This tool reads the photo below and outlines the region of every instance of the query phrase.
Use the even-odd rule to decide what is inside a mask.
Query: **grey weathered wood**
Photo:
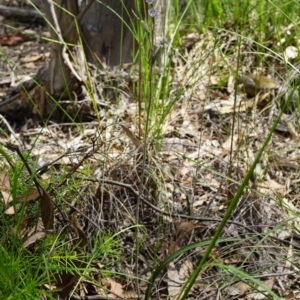
[[[3,17],[14,18],[28,21],[31,20],[39,22],[37,23],[41,23],[45,24],[44,15],[41,13],[33,9],[29,8],[9,7],[10,6],[0,5],[0,15],[5,16]]]
[[[50,69],[50,76],[49,81],[50,93],[53,95],[61,95],[70,81],[71,76],[69,68],[65,64],[62,54],[63,48],[67,46],[64,45],[75,45],[78,40],[78,35],[75,27],[66,35],[65,33],[67,32],[70,25],[78,14],[78,8],[77,1],[72,0],[44,0],[44,8],[45,14],[51,26],[48,26],[50,31],[51,38],[54,41],[51,45],[51,57],[49,69]],[[58,25],[55,21],[54,15],[51,9],[50,1],[57,4],[54,6],[56,19]]]
[[[86,56],[89,62],[97,63],[98,67],[102,63],[112,66],[120,65],[120,64],[132,62],[133,37],[131,32],[132,28],[132,25],[136,20],[133,13],[135,10],[135,5],[133,0],[127,0],[123,1],[115,0],[103,0],[102,3],[95,2],[82,19],[81,24],[82,31],[84,36]]]
[[[106,65],[115,66],[133,62],[133,49],[136,49],[137,45],[132,34],[133,27],[137,25],[136,22],[143,21],[148,15],[137,16],[140,20],[135,16],[138,15],[134,0],[126,0],[122,1],[116,0],[103,0],[100,2],[95,2],[85,15],[81,21],[81,26],[85,42],[85,49],[88,61],[100,65],[104,62]],[[155,5],[157,10],[157,14],[154,18],[155,29],[154,36],[154,42],[156,47],[163,46],[166,39],[166,33],[170,0],[159,0]],[[144,13],[147,9],[145,0],[141,0],[140,5]]]

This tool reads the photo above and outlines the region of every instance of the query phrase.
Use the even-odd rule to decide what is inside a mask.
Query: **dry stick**
[[[163,215],[170,217],[187,219],[194,220],[202,221],[215,222],[221,222],[222,220],[223,219],[218,219],[201,217],[189,216],[190,215],[177,214],[165,212],[161,210],[152,204],[140,195],[140,200],[150,207],[155,211],[158,212]],[[77,177],[78,179],[87,180],[93,182],[97,181],[99,182],[120,186],[126,188],[127,188],[138,197],[139,194],[131,185],[111,180],[103,179],[99,178],[95,180],[93,179],[89,179],[81,177]],[[241,223],[234,221],[228,220],[228,222],[227,223],[236,225],[246,229],[252,233],[257,235],[258,236],[262,236],[262,234]],[[273,236],[268,237],[272,239],[283,243],[286,245],[290,245],[293,246],[297,249],[300,250],[300,245],[295,243],[284,240],[281,239]]]
[[[163,215],[171,217],[186,219],[202,221],[215,222],[221,222],[221,219],[210,218],[190,216],[189,215],[177,214],[165,212],[161,210],[152,204],[140,195],[140,200],[150,207],[155,211]],[[96,180],[92,179],[88,179],[80,177],[77,177],[78,179],[91,181],[93,182],[97,181],[100,182],[119,186],[127,188],[133,192],[137,197],[139,194],[131,185],[111,180],[103,179],[100,178]],[[18,146],[6,142],[5,146],[9,149],[13,151],[17,152],[23,161],[30,174],[33,174],[26,162],[24,158],[20,152]],[[244,228],[253,233],[261,237],[261,234],[245,225],[236,221],[232,221],[228,220],[228,224],[233,224]],[[268,236],[272,239],[283,243],[286,245],[291,245],[300,250],[300,245],[284,240],[278,238],[273,236]],[[42,191],[48,194],[42,186],[38,182],[34,175],[33,179],[37,186],[42,189]],[[87,220],[91,221],[87,216],[83,215]],[[93,222],[90,222],[95,226],[99,229],[97,225]]]
[[[27,9],[22,8],[10,7],[4,5],[0,5],[0,8],[1,14],[5,17],[25,18],[23,19],[34,21],[35,19],[39,21],[39,22],[43,22],[44,20],[43,15],[39,12],[33,9],[31,9],[25,8]]]
[[[241,282],[246,282],[246,280],[242,280],[238,279],[240,280],[236,280],[227,284],[224,284],[222,287],[218,288],[209,294],[203,297],[199,298],[199,300],[204,300],[213,296],[218,292],[224,290],[224,289],[237,283],[243,281]],[[280,273],[279,274],[273,273],[269,273],[260,275],[256,275],[252,276],[253,278],[258,279],[262,278],[271,277],[287,276],[296,274],[299,271],[292,271],[294,272]],[[241,296],[240,294],[239,296]]]
[[[64,204],[68,206],[73,210],[77,212],[83,217],[87,220],[93,225],[95,226],[95,228],[99,230],[100,233],[102,230],[93,220],[83,213],[82,212],[82,211],[77,208],[73,205],[67,202],[66,200],[62,199],[61,200]],[[101,219],[99,220],[103,222],[108,222],[108,221]]]
[[[106,296],[97,295],[91,296],[85,296],[81,297],[81,296],[74,295],[69,299],[78,300],[125,300],[125,298],[121,297],[123,298],[114,298]],[[126,298],[126,300],[136,300],[139,298]]]
[[[16,140],[19,144],[21,146],[23,145],[22,141],[18,138],[13,130],[5,118],[0,113],[0,119],[1,119],[4,124],[5,122],[5,124],[10,132],[15,138]]]
[[[206,221],[219,222],[222,220],[220,219],[208,218],[202,217],[198,217],[180,214],[177,214],[165,212],[161,210],[157,207],[152,204],[144,198],[141,195],[140,199],[148,206],[151,207],[154,211],[158,212],[163,215],[170,217],[174,217],[202,221]],[[96,180],[103,183],[105,183],[115,185],[130,189],[137,197],[139,193],[131,186],[131,185],[111,180],[103,179],[100,178]],[[249,228],[244,225],[238,222],[232,221],[228,221],[229,223],[241,226],[242,227]],[[87,180],[91,181],[95,180],[89,179]],[[79,177],[79,179],[85,179],[80,177]]]

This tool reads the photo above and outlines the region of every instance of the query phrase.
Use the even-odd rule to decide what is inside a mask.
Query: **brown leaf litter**
[[[136,125],[137,104],[132,101],[132,94],[120,92],[120,102],[108,101],[103,95],[107,92],[113,101],[113,94],[104,89],[100,83],[93,81],[101,109],[101,122],[81,123],[83,130],[79,130],[71,123],[58,124],[53,123],[46,127],[29,127],[15,134],[22,142],[24,149],[31,149],[30,162],[36,161],[44,179],[56,177],[58,182],[52,182],[41,199],[41,218],[28,219],[25,215],[18,228],[13,229],[24,241],[24,246],[34,249],[38,240],[46,237],[47,230],[63,230],[55,227],[55,222],[70,226],[68,233],[78,243],[78,253],[92,253],[93,238],[97,238],[103,232],[117,233],[121,241],[122,261],[116,260],[95,262],[97,271],[91,271],[88,278],[82,278],[76,292],[82,296],[95,295],[116,297],[137,296],[135,275],[139,276],[141,295],[145,290],[153,269],[178,249],[195,242],[211,239],[231,199],[227,195],[234,194],[262,145],[282,102],[283,83],[266,72],[241,70],[242,81],[227,66],[236,65],[237,59],[234,37],[229,37],[222,31],[218,36],[220,47],[215,48],[213,33],[209,31],[205,34],[189,36],[193,43],[183,60],[179,55],[174,57],[173,78],[171,96],[184,87],[184,92],[169,115],[163,127],[161,148],[147,144],[147,158],[144,171],[141,153],[142,142],[137,138],[139,130]],[[296,121],[292,118],[290,127],[285,121],[286,127],[277,129],[252,178],[223,232],[223,237],[210,254],[208,263],[219,264],[239,269],[252,276],[271,289],[283,299],[297,297],[299,236],[298,231],[299,221],[294,212],[299,212],[299,194],[298,163],[300,155]],[[225,298],[257,299],[264,297],[259,289],[241,281],[224,268],[207,265],[198,276],[189,299],[215,299],[219,295]],[[168,266],[155,281],[151,299],[164,299],[175,297],[202,257],[206,247],[200,246],[186,252]],[[54,276],[56,280],[51,288],[61,288],[61,297],[67,296],[82,275],[65,272]],[[243,59],[248,66],[254,65],[255,57],[248,54],[251,46],[246,42],[241,45]],[[9,183],[3,170],[1,191],[6,206],[10,200]],[[138,256],[138,275],[132,259],[136,243],[136,233],[140,242]],[[116,273],[106,281],[100,270],[106,267]],[[27,193],[27,201],[17,200],[18,205],[30,205],[31,193]],[[81,181],[75,191],[69,183],[70,178]],[[126,80],[128,74],[123,74],[120,91],[127,89]],[[18,49],[10,53],[12,61],[17,61]],[[86,264],[74,259],[74,264],[83,269]],[[31,46],[38,50],[38,45],[28,44],[23,57]],[[7,81],[3,81],[1,87],[2,94],[6,89]],[[97,72],[91,69],[91,76],[96,78]],[[223,55],[232,49],[233,56]],[[134,230],[138,217],[139,231]],[[37,62],[35,53],[30,62]],[[4,79],[11,78],[8,71]],[[289,73],[292,79],[298,76]],[[62,176],[64,169],[68,175]],[[2,136],[3,143],[8,140]],[[45,60],[46,55],[38,59]],[[11,141],[16,142],[12,134]]]

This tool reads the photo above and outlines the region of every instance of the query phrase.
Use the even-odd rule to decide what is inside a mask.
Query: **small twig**
[[[140,198],[147,206],[151,207],[154,211],[158,212],[163,215],[170,217],[180,218],[193,220],[204,221],[219,222],[222,220],[220,219],[208,218],[202,217],[198,217],[180,214],[177,214],[165,212],[160,209],[152,204],[143,197],[141,195]],[[105,183],[119,186],[127,188],[137,196],[139,194],[131,185],[111,180],[104,179],[98,178],[97,181]],[[233,221],[228,221],[229,223],[248,228],[244,225],[240,223]],[[88,180],[93,181],[93,180],[88,179]]]
[[[251,276],[256,279],[271,277],[275,277],[284,276],[293,275],[299,272],[297,271],[292,271],[294,272],[280,273],[273,273],[257,275]],[[229,283],[225,284],[221,287],[217,289],[209,294],[203,297],[199,298],[199,300],[204,300],[210,298],[218,292],[219,292],[227,288],[228,287],[233,285],[241,281],[240,279]],[[238,295],[241,296],[243,295]]]
[[[23,146],[23,144],[19,138],[18,138],[13,130],[7,121],[4,117],[4,116],[0,114],[0,118],[2,121],[7,127],[9,131],[14,137],[20,146]],[[1,106],[1,102],[0,104]]]
[[[74,166],[72,170],[66,177],[66,179],[71,177],[79,168],[84,162],[85,161],[95,154],[101,147],[103,145],[98,145],[97,147],[93,146],[93,149],[84,155],[84,157]]]
[[[96,295],[90,296],[86,296],[82,297],[77,295],[72,295],[70,299],[77,300],[124,300],[125,298],[114,298],[106,296]],[[127,298],[125,299],[128,300],[136,300],[139,298]]]
[[[152,204],[144,198],[145,197],[140,196],[140,200],[155,211],[158,212],[163,215],[170,217],[186,219],[199,221],[216,222],[220,222],[223,220],[221,219],[210,218],[191,216],[189,215],[177,214],[165,212],[161,210]],[[131,185],[111,180],[98,178],[99,179],[92,179],[80,177],[76,177],[79,179],[85,180],[93,182],[97,181],[99,182],[120,186],[128,189],[137,196],[139,194],[138,193]],[[252,229],[248,226],[238,222],[234,221],[228,220],[227,224],[233,224],[241,227],[258,236],[262,236],[262,233],[256,231],[256,230]],[[295,247],[296,249],[300,250],[300,245],[298,244],[281,239],[274,236],[268,236],[273,240],[275,240],[281,242],[286,245],[291,245]]]
[[[60,200],[63,202],[65,202],[63,203],[71,208],[71,209],[76,211],[77,212],[83,217],[87,220],[92,224],[96,227],[95,228],[99,230],[100,233],[102,230],[94,221],[87,216],[74,206],[63,199]],[[100,220],[100,221],[104,222],[108,222],[105,220]]]
[[[36,20],[40,23],[41,23],[45,24],[43,14],[39,11],[27,8],[12,7],[3,5],[0,4],[0,8],[1,14],[2,15],[5,17],[14,18],[20,18],[24,20],[26,20],[24,19],[34,21]]]

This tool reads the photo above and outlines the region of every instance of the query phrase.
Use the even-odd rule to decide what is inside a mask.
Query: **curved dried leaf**
[[[1,192],[3,199],[4,203],[6,204],[12,201],[12,197],[10,193],[8,192],[10,189],[10,183],[7,170],[8,169],[4,168],[1,174],[0,180],[0,184]]]
[[[135,146],[136,148],[140,148],[141,144],[140,140],[132,133],[130,129],[123,125],[120,125],[124,132],[127,136],[132,142]]]
[[[188,220],[184,220],[180,222],[176,225],[177,229],[178,235],[183,234],[189,237],[190,236],[192,231],[197,228],[203,228],[204,226],[193,222]]]
[[[28,201],[34,200],[35,199],[39,196],[39,192],[37,188],[35,186],[30,188],[29,192],[23,193],[25,194],[19,197],[17,197],[16,202],[18,203],[22,203]]]
[[[23,247],[25,248],[34,243],[35,241],[40,239],[46,236],[47,234],[47,232],[43,231],[39,232],[37,232],[31,236],[23,243]]]
[[[40,202],[41,216],[44,226],[46,230],[50,230],[53,229],[54,221],[54,210],[52,200],[49,195],[44,189],[42,192],[42,196]]]
[[[62,298],[63,298],[67,297],[80,277],[80,276],[76,274],[67,273],[60,276],[60,283],[56,284],[56,288],[60,290],[60,291],[56,293]],[[79,265],[78,267],[80,268],[81,266]]]
[[[172,242],[168,249],[167,254],[167,255],[171,255],[173,253],[177,250],[178,250],[179,247],[177,241],[173,241],[175,242]]]
[[[78,238],[79,242],[78,246],[80,247],[84,247],[87,243],[87,237],[83,231],[77,218],[75,215],[70,215],[69,217],[71,225],[73,225],[74,233],[75,233],[77,238]]]
[[[10,188],[10,183],[7,170],[8,169],[4,168],[1,175],[1,188],[11,189]]]

